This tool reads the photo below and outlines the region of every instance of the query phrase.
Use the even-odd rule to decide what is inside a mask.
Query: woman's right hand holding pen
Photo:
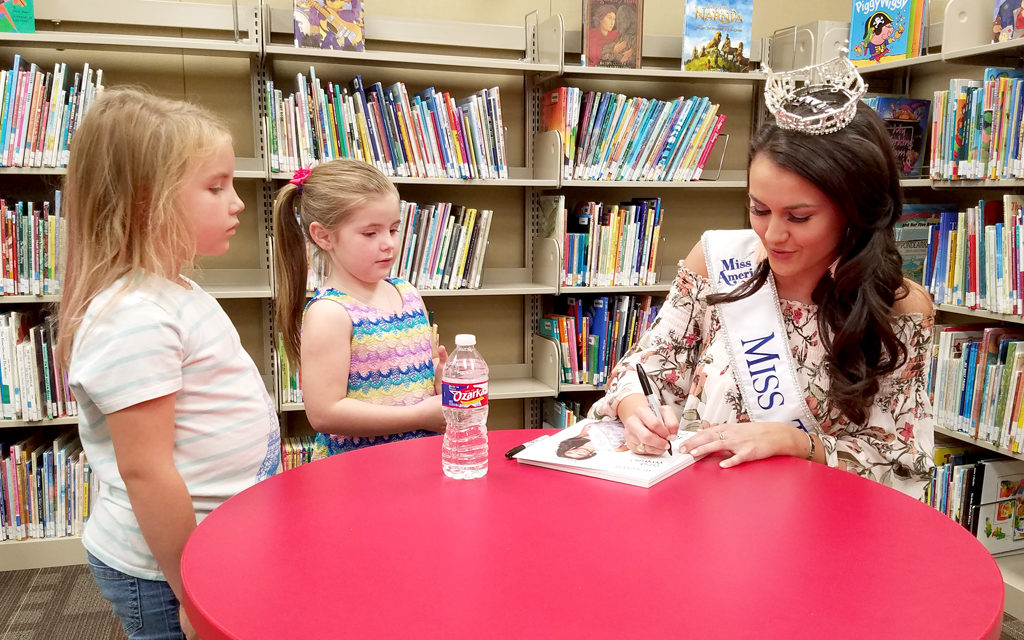
[[[644,395],[639,393],[626,396],[620,402],[617,408],[617,413],[624,426],[626,445],[636,453],[647,455],[661,455],[669,449],[671,439],[674,438],[679,428],[678,420],[668,406],[660,406],[660,416],[653,411]]]

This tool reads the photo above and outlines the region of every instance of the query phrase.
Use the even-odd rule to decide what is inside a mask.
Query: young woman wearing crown
[[[754,136],[749,153],[749,230],[709,231],[680,264],[678,276],[656,322],[614,368],[604,397],[591,408],[591,417],[616,417],[625,424],[627,444],[637,453],[662,454],[676,429],[700,430],[682,446],[696,456],[724,451],[723,467],[779,455],[799,457],[851,471],[920,498],[932,471],[933,420],[925,384],[934,308],[924,288],[903,278],[892,227],[903,209],[899,173],[885,125],[860,99],[866,87],[846,58],[786,74],[769,74],[765,99],[774,119]],[[662,416],[656,416],[641,393],[635,367],[641,362],[662,400]],[[796,89],[796,78],[806,76],[806,84]]]

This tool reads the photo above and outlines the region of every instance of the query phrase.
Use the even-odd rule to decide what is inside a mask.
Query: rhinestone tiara
[[[765,98],[768,111],[775,117],[779,127],[812,135],[824,135],[840,130],[852,120],[856,112],[857,104],[868,88],[852,63],[847,57],[838,57],[826,62],[776,74],[766,67],[767,78],[765,92]],[[840,94],[846,99],[842,104],[829,104],[811,94],[824,91]],[[790,110],[798,107],[809,111],[808,115],[798,115]],[[803,82],[803,86],[797,87],[797,82]]]

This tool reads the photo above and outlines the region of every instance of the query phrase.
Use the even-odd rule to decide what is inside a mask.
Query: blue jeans
[[[143,579],[128,575],[110,567],[91,554],[87,553],[89,568],[102,595],[112,604],[114,614],[119,618],[125,633],[130,640],[181,640],[185,638],[180,625],[178,612],[179,603],[167,581]]]

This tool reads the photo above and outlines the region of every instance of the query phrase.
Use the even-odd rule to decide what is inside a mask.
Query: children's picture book
[[[1000,42],[1024,36],[1024,7],[1021,0],[994,0],[993,38],[991,42]]]
[[[685,7],[683,42],[681,56],[683,69],[689,71],[711,71],[744,72],[751,70],[750,54],[751,40],[752,0],[686,0]]]
[[[34,0],[0,0],[0,32],[35,33]]]
[[[913,22],[914,0],[853,0],[852,5],[848,57],[856,66],[865,66],[907,57],[913,33]]]
[[[980,542],[995,556],[1008,555],[1024,551],[1024,462],[1017,460],[986,460],[976,464],[970,508],[975,512],[972,519],[972,531]]]
[[[605,67],[640,68],[641,62],[643,0],[583,0],[583,20],[581,65],[589,67]]]
[[[364,11],[363,0],[294,0],[294,46],[335,50],[364,51]]]
[[[905,203],[901,215],[895,224],[894,233],[897,248],[903,261],[903,272],[904,276],[920,284],[924,284],[924,270],[931,227],[939,225],[942,211],[956,211],[956,206],[951,204],[917,204]]]
[[[528,446],[514,456],[519,462],[643,487],[650,487],[673,474],[691,465],[695,460],[693,456],[680,452],[680,445],[696,432],[680,431],[672,442],[672,453],[665,452],[659,456],[636,454],[628,448],[625,441],[623,425],[619,421],[584,419],[553,436],[541,439]]]
[[[930,121],[930,100],[880,96],[865,100],[884,121],[889,132],[900,169],[903,177],[915,177],[921,174],[922,163],[927,129]]]

